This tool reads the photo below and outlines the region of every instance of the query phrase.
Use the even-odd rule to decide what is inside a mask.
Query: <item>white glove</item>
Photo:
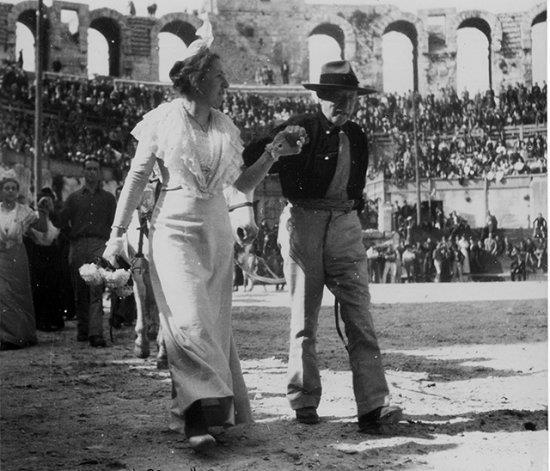
[[[116,260],[116,256],[120,256],[128,260],[129,260],[126,249],[125,238],[123,237],[115,237],[109,239],[106,243],[106,248],[103,253],[103,258],[108,261],[114,266],[117,267]]]

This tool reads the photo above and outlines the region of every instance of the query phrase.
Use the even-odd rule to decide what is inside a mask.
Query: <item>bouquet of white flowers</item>
[[[110,291],[115,293],[120,297],[127,297],[133,293],[133,284],[131,276],[131,266],[121,257],[117,257],[117,263],[122,268],[117,268],[100,256],[95,263],[83,264],[79,269],[80,275],[87,285],[94,286],[98,286],[104,284]]]

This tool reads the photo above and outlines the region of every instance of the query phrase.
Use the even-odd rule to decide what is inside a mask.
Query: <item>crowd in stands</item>
[[[527,88],[521,84],[503,89],[496,95],[491,91],[471,97],[465,92],[459,97],[454,90],[442,90],[439,95],[417,96],[420,178],[466,178],[483,177],[497,180],[512,174],[546,172],[546,136],[542,133],[507,141],[503,126],[546,123],[546,85]],[[124,169],[133,154],[134,144],[129,132],[144,113],[173,96],[171,87],[116,81],[107,77],[90,79],[51,74],[46,74],[43,91],[44,105],[44,157],[81,163],[88,154],[98,156],[105,165]],[[362,98],[356,118],[370,136],[390,135],[395,149],[393,158],[380,162],[371,171],[372,176],[382,171],[384,176],[398,183],[415,178],[412,102],[411,96],[388,93],[372,98]],[[0,67],[0,92],[1,112],[10,116],[0,122],[1,145],[22,152],[31,152],[33,144],[33,125],[34,87],[31,79],[13,62]],[[265,96],[249,93],[230,92],[224,104],[224,110],[242,130],[245,142],[261,135],[294,114],[316,110],[316,105],[307,95],[294,97]]]

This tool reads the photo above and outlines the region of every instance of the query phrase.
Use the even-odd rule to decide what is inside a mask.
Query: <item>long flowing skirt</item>
[[[162,192],[152,217],[149,252],[151,263],[151,277],[155,298],[159,308],[160,320],[166,345],[172,382],[172,428],[184,430],[184,413],[193,402],[201,400],[205,410],[216,411],[206,417],[210,425],[230,425],[251,421],[249,400],[232,334],[231,313],[233,255],[233,241],[227,208],[223,194],[205,200],[191,197],[180,190]]]
[[[18,244],[8,249],[0,250],[0,342],[5,346],[21,348],[37,343],[35,317],[33,306],[28,262],[26,250],[24,244]]]

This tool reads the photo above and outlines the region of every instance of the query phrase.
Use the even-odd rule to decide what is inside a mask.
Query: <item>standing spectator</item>
[[[433,252],[433,261],[436,273],[434,282],[442,282],[443,269],[445,261],[447,256],[446,245],[444,241],[440,241],[437,246]]]
[[[512,260],[510,265],[511,281],[526,281],[526,274],[525,255],[517,247],[513,247],[510,256]]]
[[[537,218],[533,222],[533,238],[538,239],[546,240],[547,236],[547,224],[546,220],[539,211]]]
[[[392,245],[388,245],[384,251],[384,268],[382,276],[382,283],[387,283],[388,273],[390,276],[390,283],[395,283],[397,274],[397,260],[398,254],[396,248]]]
[[[423,270],[425,259],[426,254],[422,246],[421,242],[417,242],[412,250],[415,257],[413,266],[415,282],[420,282],[425,281]]]
[[[449,258],[451,267],[450,272],[451,277],[449,278],[453,281],[455,280],[461,282],[463,281],[463,275],[462,271],[464,259],[464,256],[460,248],[456,242],[452,242],[451,247],[449,251]]]
[[[69,262],[71,267],[77,319],[77,342],[89,341],[92,347],[106,347],[103,332],[103,308],[102,299],[104,286],[87,286],[79,273],[79,269],[83,264],[92,263],[101,256],[105,248],[105,243],[109,238],[115,211],[116,203],[115,197],[110,193],[101,189],[101,171],[99,161],[92,157],[86,159],[84,163],[84,175],[85,185],[68,197],[57,221],[58,227],[68,227],[70,242]]]
[[[502,239],[498,233],[494,237],[496,247],[495,256],[499,256],[506,252],[505,251],[505,243],[503,239]]]
[[[288,84],[289,82],[289,66],[286,60],[282,62],[281,68],[281,72],[282,80],[283,84]]]
[[[445,226],[445,218],[443,212],[438,206],[435,211],[435,220],[434,227],[440,230],[443,230]]]
[[[65,304],[61,285],[63,281],[61,270],[62,270],[60,246],[58,244],[59,229],[54,226],[49,216],[54,210],[54,200],[55,196],[52,190],[48,188],[43,188],[38,195],[40,201],[43,197],[47,205],[48,212],[47,223],[47,229],[44,233],[31,228],[25,242],[29,259],[31,282],[37,329],[43,331],[54,331],[62,329],[64,325],[63,317]]]
[[[487,253],[492,255],[496,255],[497,251],[497,244],[492,232],[489,232],[483,243],[484,245],[484,249]]]
[[[466,238],[465,234],[462,234],[458,240],[457,244],[463,256],[462,267],[462,274],[465,280],[465,281],[469,281],[471,269],[470,264],[470,242]]]
[[[489,234],[496,235],[497,229],[497,221],[496,217],[489,212],[488,213],[486,219],[486,224],[484,229],[485,239]]]
[[[401,278],[407,280],[405,281],[409,283],[417,281],[416,280],[415,264],[416,256],[410,244],[404,246],[403,254],[402,252],[401,257],[401,272],[402,270]]]
[[[65,320],[74,320],[76,316],[75,305],[75,299],[73,287],[71,267],[69,263],[70,242],[69,235],[70,228],[66,227],[61,229],[57,239],[57,244],[59,252],[58,262],[60,269],[60,277],[59,284],[61,291],[61,295],[62,299],[64,316]],[[54,196],[54,209],[52,217],[59,214],[63,207],[63,189],[65,182],[63,177],[60,175],[52,180],[52,184]]]
[[[370,246],[366,252],[368,265],[369,269],[370,281],[376,283],[380,282],[381,277],[382,269],[379,263],[380,251],[374,246]]]
[[[433,253],[436,247],[429,236],[422,245],[422,249],[424,253],[424,260],[422,270],[422,276],[424,282],[428,282],[433,280],[435,266],[434,265]]]
[[[546,241],[545,239],[540,242],[535,250],[534,255],[536,262],[536,270],[540,270],[544,273],[548,272],[547,271],[547,252]]]
[[[43,200],[39,200],[38,213],[34,212],[27,206],[17,202],[20,187],[18,181],[14,178],[9,177],[0,180],[0,349],[18,349],[37,343],[36,333],[35,316],[32,298],[27,254],[23,241],[23,237],[31,227],[40,232],[45,232],[47,227],[47,215],[48,207]]]

